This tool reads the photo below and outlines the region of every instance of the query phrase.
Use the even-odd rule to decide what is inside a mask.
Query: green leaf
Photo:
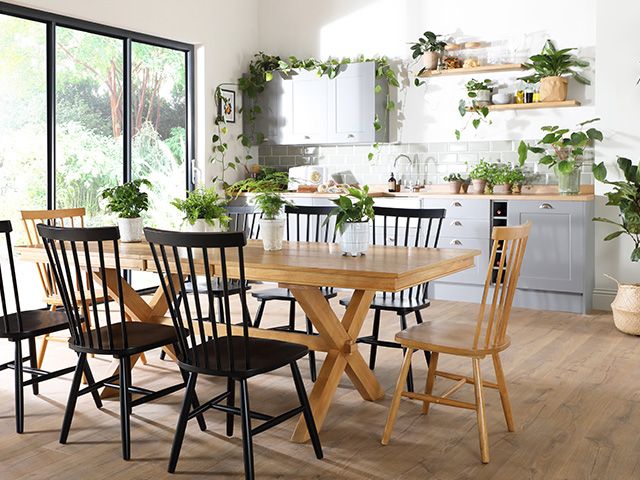
[[[458,106],[458,110],[461,116],[465,116],[467,112],[466,108],[466,104],[465,100],[461,99],[459,102]]]
[[[374,153],[373,152],[369,152],[367,156],[367,157],[369,161],[373,160],[374,157]]]
[[[598,164],[594,164],[592,168],[592,172],[595,179],[603,183],[606,179],[607,171],[603,161],[602,162]]]
[[[617,231],[612,233],[603,238],[604,241],[608,241],[616,238],[626,232],[622,230],[623,231]]]
[[[636,247],[632,252],[631,257],[630,257],[632,262],[635,262],[640,261],[640,247]]]
[[[273,73],[271,72],[265,72],[265,81],[268,82],[272,80],[273,78]]]
[[[454,132],[455,136],[457,140],[460,140],[461,134],[460,130],[456,129]]]
[[[527,158],[528,154],[528,150],[527,145],[524,141],[520,141],[519,145],[518,146],[518,150],[519,162],[520,166],[523,166]]]
[[[381,85],[376,85],[374,89],[375,93],[379,93],[383,90],[382,89]]]
[[[607,223],[615,225],[622,227],[623,225],[619,223],[613,221],[609,219],[602,217],[595,217],[591,220],[594,221],[605,223]]]
[[[578,124],[579,126],[583,126],[594,122],[602,120],[599,117],[588,120],[584,121]]]
[[[603,140],[603,136],[602,132],[594,128],[591,128],[587,130],[586,135],[590,138],[588,139],[601,141]]]
[[[214,134],[212,137],[212,142],[215,143],[219,141],[220,137],[218,135]]]
[[[618,157],[617,162],[618,165],[624,174],[627,180],[631,180],[631,169],[632,163],[630,159],[622,157]]]
[[[561,160],[557,165],[558,171],[564,174],[570,174],[576,168],[575,163],[575,162],[567,160]]]
[[[549,155],[544,155],[546,156],[541,157],[539,161],[540,164],[547,165],[552,165],[555,161],[553,157]]]
[[[528,149],[530,151],[533,153],[541,154],[545,152],[545,148],[541,147],[529,146]]]
[[[478,129],[480,125],[481,121],[480,119],[474,119],[473,121],[472,119],[472,124],[474,128],[474,129]]]

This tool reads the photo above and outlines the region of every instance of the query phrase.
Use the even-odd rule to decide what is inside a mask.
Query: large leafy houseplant
[[[228,226],[230,219],[226,211],[227,199],[220,197],[214,188],[197,188],[187,194],[186,199],[177,198],[170,203],[184,214],[183,220],[193,227],[201,220],[204,224],[217,228],[216,221],[223,230]]]
[[[106,206],[106,210],[118,215],[118,224],[122,242],[137,242],[141,241],[143,237],[141,213],[147,211],[149,207],[149,202],[148,193],[141,190],[141,186],[152,187],[152,183],[145,179],[137,179],[130,182],[103,190],[101,194],[102,198],[107,201]]]
[[[619,207],[619,222],[607,218],[599,217],[594,218],[595,221],[611,224],[617,226],[618,230],[606,236],[603,241],[610,241],[624,234],[630,237],[635,244],[630,256],[632,262],[640,262],[640,169],[632,163],[630,159],[619,157],[616,163],[624,175],[624,179],[612,181],[607,179],[608,172],[603,162],[593,166],[593,174],[595,179],[613,187],[612,191],[604,193],[608,200],[606,205]]]
[[[559,186],[562,193],[577,193],[575,189],[575,177],[579,178],[579,174],[586,148],[592,141],[603,141],[603,135],[601,131],[593,127],[585,128],[589,124],[599,121],[599,117],[578,123],[576,130],[554,126],[544,126],[540,128],[545,135],[534,145],[521,141],[518,148],[519,160],[521,165],[526,161],[529,152],[541,155],[538,161],[543,165],[553,168],[559,180]],[[563,183],[568,177],[573,185],[564,185],[568,191],[563,192]]]
[[[331,214],[336,216],[336,221],[335,228],[341,232],[340,244],[343,253],[348,255],[355,256],[364,254],[368,248],[369,238],[369,220],[374,218],[373,199],[369,194],[369,188],[366,184],[362,189],[354,187],[349,187],[347,195],[341,195],[336,199],[331,201],[337,206],[332,210]],[[324,222],[328,222],[328,217]]]

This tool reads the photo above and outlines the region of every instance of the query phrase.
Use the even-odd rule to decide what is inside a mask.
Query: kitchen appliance
[[[307,166],[303,166],[293,167],[289,169],[289,177],[288,190],[297,190],[299,185],[304,186],[313,185],[317,186],[327,181],[328,179],[327,167],[312,165]]]

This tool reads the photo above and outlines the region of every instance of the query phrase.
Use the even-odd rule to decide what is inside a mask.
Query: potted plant
[[[447,43],[438,39],[439,36],[427,30],[418,40],[417,42],[411,44],[412,58],[416,60],[421,57],[424,63],[423,70],[433,70],[437,68],[439,58]]]
[[[470,79],[465,85],[467,96],[471,101],[471,107],[480,106],[482,107],[491,104],[491,96],[493,89],[493,81],[490,79],[486,79],[482,81],[478,81],[474,79]]]
[[[186,199],[176,198],[170,203],[184,214],[184,222],[188,225],[188,229],[193,232],[217,232],[224,231],[228,225],[230,220],[226,210],[227,201],[219,195],[214,187],[206,189],[204,188],[198,188],[188,193]]]
[[[467,176],[468,177],[463,177],[462,182],[462,193],[466,194],[468,191],[468,189],[471,184],[471,179]]]
[[[449,186],[449,193],[455,194],[459,194],[464,181],[460,173],[453,173],[444,177],[444,181],[448,182]]]
[[[478,129],[482,123],[491,124],[492,122],[488,117],[490,111],[488,107],[491,102],[491,96],[493,89],[493,82],[489,78],[482,81],[471,79],[465,85],[467,97],[459,100],[458,105],[458,111],[461,117],[465,117],[467,114],[471,114],[471,123],[474,129]],[[469,119],[461,129],[456,129],[454,133],[457,140],[461,138],[461,131],[466,130],[469,124]]]
[[[472,167],[472,168],[469,172],[469,176],[471,180],[473,190],[472,193],[480,194],[484,194],[487,184],[491,174],[491,165],[483,159],[480,159],[480,161]]]
[[[508,164],[502,164],[498,163],[493,165],[492,177],[490,181],[492,188],[494,194],[511,194],[514,186],[521,185],[525,180],[525,176],[521,168],[512,166]]]
[[[118,225],[122,242],[141,242],[143,238],[142,219],[139,214],[148,210],[149,206],[148,193],[141,191],[141,186],[145,186],[151,188],[152,184],[147,179],[137,179],[112,188],[108,188],[102,191],[101,197],[107,201],[106,210],[118,215]]]
[[[638,169],[628,158],[618,157],[617,164],[625,177],[621,180],[613,181],[607,180],[607,170],[603,163],[593,165],[593,175],[596,180],[612,186],[612,190],[604,194],[608,199],[607,205],[619,207],[618,221],[600,217],[596,217],[592,220],[615,225],[617,230],[607,235],[603,241],[609,241],[624,235],[630,237],[634,245],[629,259],[633,262],[640,262],[640,180],[638,176]],[[605,275],[618,283],[618,292],[611,306],[615,325],[622,332],[635,335],[640,335],[640,284],[620,284],[617,280]]]
[[[525,68],[535,70],[534,74],[519,79],[532,83],[540,82],[540,102],[562,101],[566,100],[567,94],[568,82],[565,76],[570,76],[580,83],[589,85],[590,81],[579,73],[579,70],[583,69],[589,66],[589,62],[570,53],[576,48],[569,48],[557,50],[552,41],[548,38],[540,54],[529,57],[530,62],[522,64]]]
[[[369,189],[366,185],[361,189],[354,187],[350,187],[347,195],[341,195],[336,199],[331,201],[337,205],[330,214],[336,215],[336,228],[341,232],[340,245],[342,251],[344,255],[349,255],[353,257],[365,254],[368,248],[369,240],[369,220],[374,218],[374,213],[373,206],[374,202],[373,198],[369,196]]]
[[[522,165],[530,152],[542,155],[538,162],[553,169],[558,179],[559,193],[567,195],[578,194],[580,189],[580,169],[582,165],[585,148],[591,141],[603,141],[603,135],[601,131],[592,127],[585,130],[585,126],[600,119],[596,118],[578,124],[578,128],[574,131],[556,126],[544,126],[540,129],[546,134],[537,142],[537,146],[533,146],[521,141],[518,148],[520,164]]]
[[[274,192],[263,192],[258,194],[254,197],[253,202],[260,210],[262,214],[260,221],[260,228],[264,251],[272,251],[281,250],[283,240],[285,224],[285,219],[282,215],[284,205],[293,205],[281,196],[281,194]]]

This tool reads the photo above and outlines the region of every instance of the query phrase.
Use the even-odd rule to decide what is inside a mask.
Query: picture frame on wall
[[[236,115],[235,96],[236,92],[232,90],[220,89],[220,92],[218,100],[218,115],[224,118],[225,123],[235,123],[236,119]]]

